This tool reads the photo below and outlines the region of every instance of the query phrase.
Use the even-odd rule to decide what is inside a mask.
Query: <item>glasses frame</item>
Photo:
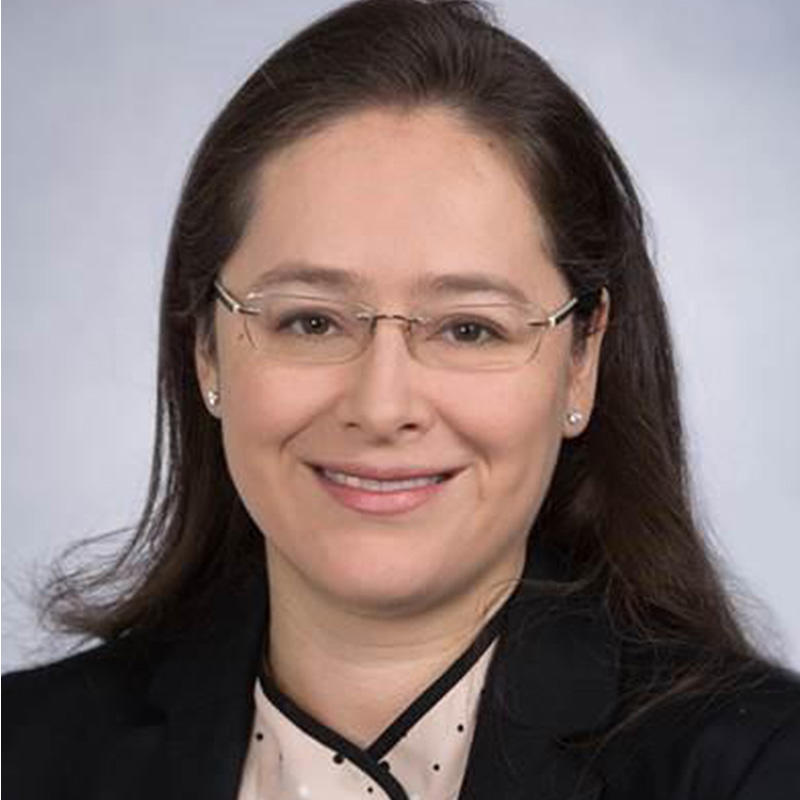
[[[601,287],[582,292],[573,296],[542,319],[528,320],[525,325],[536,328],[552,329],[568,319],[570,315],[578,310],[587,311],[593,310],[599,302],[605,287]],[[359,303],[351,303],[356,308],[362,308],[363,312],[356,315],[358,319],[369,322],[370,337],[364,347],[349,357],[340,361],[319,362],[319,365],[338,363],[346,363],[357,359],[369,348],[378,320],[390,320],[404,323],[406,330],[410,331],[412,325],[426,322],[424,317],[379,312]],[[234,295],[219,279],[215,279],[213,286],[215,297],[230,313],[245,316],[260,316],[262,312],[260,308],[248,304]],[[519,365],[527,363],[535,357],[541,341],[541,336],[529,355]],[[525,308],[525,304],[513,303],[504,303],[503,305]],[[476,368],[476,371],[489,371],[498,367]],[[409,351],[413,358],[418,359],[410,346]],[[248,339],[255,348],[248,330]],[[307,299],[315,299],[309,295]]]

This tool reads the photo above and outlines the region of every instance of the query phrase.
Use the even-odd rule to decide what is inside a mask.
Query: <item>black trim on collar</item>
[[[502,608],[490,619],[467,650],[437,679],[416,698],[377,738],[368,748],[368,752],[376,759],[380,759],[394,747],[426,713],[436,705],[469,671],[498,636],[504,619],[504,611],[507,605],[507,600]]]
[[[501,608],[489,619],[468,648],[403,711],[388,726],[368,748],[362,748],[311,716],[280,690],[262,666],[257,677],[262,690],[271,703],[297,726],[320,743],[346,758],[371,777],[392,800],[407,800],[407,795],[403,787],[391,773],[389,765],[382,759],[411,729],[432,708],[463,678],[497,638],[503,626],[506,611],[515,592],[506,600]]]
[[[262,668],[258,678],[261,687],[270,702],[297,726],[317,741],[330,749],[333,753],[343,756],[372,778],[391,800],[408,800],[408,795],[403,787],[386,767],[382,766],[363,749],[327,726],[319,722],[298,706],[274,684]]]

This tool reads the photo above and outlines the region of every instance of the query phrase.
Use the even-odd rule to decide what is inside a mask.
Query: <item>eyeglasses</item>
[[[556,327],[576,311],[590,312],[599,301],[602,289],[588,291],[574,297],[548,315],[533,304],[497,303],[469,304],[433,304],[410,315],[380,313],[363,304],[304,294],[282,293],[252,293],[241,301],[218,280],[214,282],[215,295],[229,312],[242,315],[247,336],[254,349],[270,360],[309,365],[339,364],[356,359],[369,348],[379,320],[402,323],[408,349],[413,357],[426,366],[463,371],[499,370],[520,366],[534,358],[546,330]]]

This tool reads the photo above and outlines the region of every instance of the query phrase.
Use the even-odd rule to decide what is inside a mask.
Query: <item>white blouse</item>
[[[471,647],[401,713],[371,745],[363,749],[317,721],[297,706],[263,672],[256,683],[254,723],[237,800],[412,800],[455,800],[464,776],[475,726],[479,698],[497,641],[498,613],[483,630]]]

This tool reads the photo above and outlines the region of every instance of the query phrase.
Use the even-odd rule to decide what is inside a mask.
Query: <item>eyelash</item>
[[[437,330],[437,335],[444,331],[452,331],[461,326],[474,326],[480,329],[481,334],[488,334],[482,336],[476,341],[472,341],[464,342],[455,340],[455,344],[482,344],[488,341],[503,341],[506,337],[496,327],[484,321],[476,319],[464,318],[466,319],[446,320]]]
[[[296,323],[306,322],[309,320],[325,320],[328,324],[340,327],[333,317],[329,313],[308,311],[298,312],[289,314],[279,319],[275,327],[275,331],[280,332],[288,330]],[[314,334],[304,334],[308,336]]]

